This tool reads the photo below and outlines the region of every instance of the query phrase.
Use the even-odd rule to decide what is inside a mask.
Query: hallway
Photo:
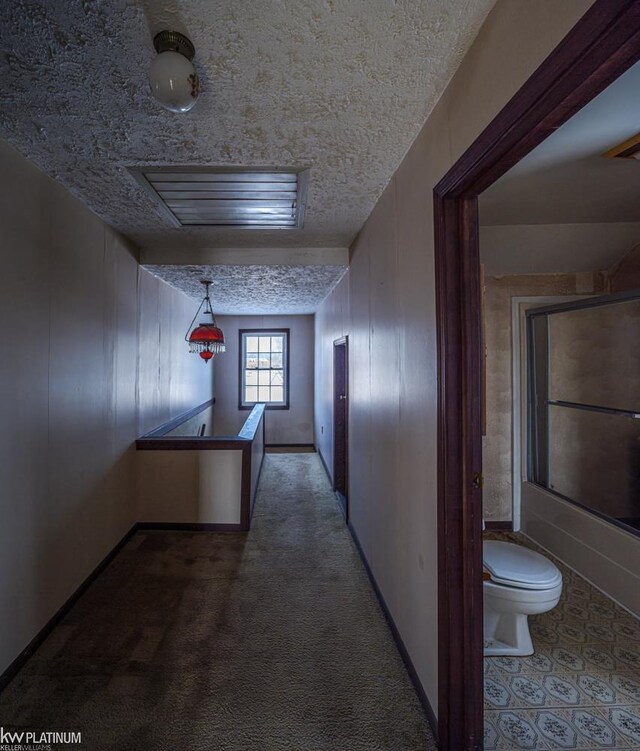
[[[335,500],[317,454],[267,454],[250,534],[244,536],[165,531],[138,532],[85,594],[0,697],[0,715],[6,728],[82,731],[82,749],[130,751],[169,749],[232,751],[325,751],[421,750],[435,748],[427,722]]]

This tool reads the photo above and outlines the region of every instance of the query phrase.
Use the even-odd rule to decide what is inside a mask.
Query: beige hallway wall
[[[350,273],[324,302],[316,318],[317,383],[316,400],[323,424],[328,422],[325,383],[331,381],[329,346],[338,331],[350,336],[350,499],[352,524],[432,706],[437,713],[437,509],[436,438],[437,379],[432,188],[592,3],[588,0],[499,0],[439,103],[387,187],[351,249]]]
[[[211,396],[210,373],[178,348],[193,311],[193,303],[138,267],[135,250],[79,202],[7,145],[0,141],[0,168],[11,189],[0,191],[0,234],[2,249],[2,274],[0,278],[0,424],[0,612],[0,673],[7,667],[137,519],[133,442],[142,428],[146,429]]]
[[[225,335],[226,352],[214,358],[216,402],[214,412],[214,426],[216,435],[230,434],[235,435],[240,429],[250,412],[238,409],[239,387],[239,329],[290,328],[290,408],[286,410],[267,410],[265,417],[266,444],[312,444],[314,439],[314,319],[312,315],[285,315],[235,316],[215,316]]]
[[[335,340],[340,339],[349,333],[349,275],[348,271],[317,312],[315,318],[316,345],[314,366],[315,370],[314,382],[315,386],[314,401],[315,437],[316,447],[327,467],[333,473],[333,344]],[[360,446],[353,446],[352,450],[358,450]]]

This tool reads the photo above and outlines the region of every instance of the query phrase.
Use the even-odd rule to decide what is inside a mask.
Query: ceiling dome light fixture
[[[221,329],[217,327],[211,304],[209,293],[209,288],[212,282],[208,280],[200,281],[205,287],[205,296],[198,309],[187,331],[185,339],[190,345],[189,349],[190,353],[197,353],[206,363],[217,354],[226,351],[224,335]],[[194,328],[194,324],[204,307],[202,316],[210,316],[210,320],[202,321]]]
[[[181,33],[173,31],[166,30],[158,33],[153,40],[154,46],[158,54],[150,66],[150,85],[153,94],[163,107],[173,112],[182,113],[187,112],[194,106],[200,92],[200,85],[197,73],[191,61],[195,55],[195,48],[191,41]]]

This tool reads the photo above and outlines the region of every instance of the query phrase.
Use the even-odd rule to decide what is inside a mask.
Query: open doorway
[[[344,337],[335,341],[333,349],[334,355],[334,430],[333,473],[334,489],[343,512],[347,523],[349,519],[348,498],[348,338]]]
[[[438,730],[441,749],[476,751],[483,747],[483,648],[482,465],[483,381],[478,196],[603,90],[640,59],[640,2],[598,0],[443,178],[434,190],[436,236],[435,241],[439,360],[438,459],[439,536],[439,697]]]

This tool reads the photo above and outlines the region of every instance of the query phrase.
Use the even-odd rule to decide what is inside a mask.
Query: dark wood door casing
[[[346,517],[348,517],[348,345],[346,339],[334,341],[334,423],[333,434],[334,438],[333,463],[333,474],[334,490],[340,494],[340,499]]]
[[[438,734],[440,751],[481,751],[483,744],[482,615],[481,364],[480,275],[478,252],[478,195],[631,66],[640,59],[640,0],[596,0],[589,10],[434,188],[435,253],[439,374],[438,429],[438,520],[439,696]]]

